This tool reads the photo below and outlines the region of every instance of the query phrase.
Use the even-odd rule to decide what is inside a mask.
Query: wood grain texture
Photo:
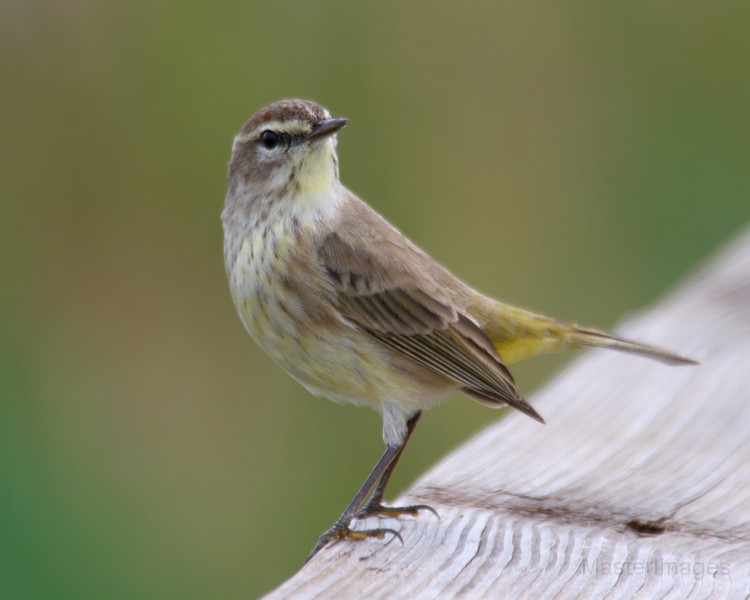
[[[405,541],[340,542],[324,549],[303,569],[266,598],[750,598],[750,232],[739,239],[689,281],[654,308],[627,321],[618,331],[632,338],[675,349],[705,363],[697,367],[669,367],[641,358],[596,349],[583,355],[531,400],[549,423],[545,426],[516,413],[487,429],[424,475],[399,502],[429,504],[439,512],[440,520],[425,512],[415,519],[370,519],[358,526],[398,528]]]

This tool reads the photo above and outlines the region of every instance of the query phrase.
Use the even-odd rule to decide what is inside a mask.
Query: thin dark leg
[[[421,416],[421,412],[417,412],[407,423],[407,431],[403,442],[397,453],[392,460],[380,478],[368,502],[356,515],[358,518],[362,518],[373,515],[379,515],[398,516],[404,514],[417,514],[419,510],[423,509],[428,510],[436,514],[432,508],[426,505],[418,505],[403,507],[387,507],[382,504],[383,499],[386,488],[405,447],[409,440]]]
[[[388,446],[384,453],[344,512],[330,529],[322,535],[307,558],[306,563],[331,540],[344,538],[357,539],[364,539],[368,537],[376,537],[381,538],[388,533],[398,536],[396,531],[388,529],[381,529],[361,531],[352,531],[349,527],[349,523],[356,515],[373,488],[387,470],[394,458],[400,454],[403,449],[403,444],[396,447]]]
[[[383,507],[381,503],[387,485],[410,437],[421,415],[420,411],[408,420],[405,438],[399,446],[388,446],[384,453],[344,512],[332,527],[321,536],[305,562],[309,561],[313,556],[329,542],[338,539],[354,539],[359,540],[371,537],[383,538],[387,534],[392,534],[400,539],[399,533],[391,529],[380,529],[352,531],[348,526],[352,519],[378,514],[397,516],[401,514],[416,514],[421,508],[433,511],[430,507],[423,505],[400,508]],[[369,495],[371,497],[363,509],[362,506]]]

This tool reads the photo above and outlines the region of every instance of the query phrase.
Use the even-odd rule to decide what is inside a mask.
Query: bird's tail
[[[699,364],[697,361],[665,349],[641,343],[594,329],[582,327],[573,324],[569,324],[570,329],[566,333],[567,342],[572,348],[593,347],[603,347],[643,355],[669,364],[678,365],[682,364],[693,365]]]
[[[668,350],[627,339],[594,329],[545,317],[522,309],[492,301],[492,305],[486,304],[475,306],[484,332],[492,342],[505,362],[510,363],[539,354],[563,350],[597,347],[608,348],[647,356],[671,364],[698,364],[696,361]]]

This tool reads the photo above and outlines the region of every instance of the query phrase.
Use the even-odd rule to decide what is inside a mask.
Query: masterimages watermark
[[[725,575],[730,571],[728,564],[720,561],[695,562],[689,561],[672,561],[661,558],[653,558],[643,561],[632,560],[618,561],[607,561],[598,559],[593,561],[582,561],[577,572],[588,575],[626,575],[639,576],[643,575],[664,576],[692,576],[696,579],[701,579],[706,576],[712,577],[718,574]]]

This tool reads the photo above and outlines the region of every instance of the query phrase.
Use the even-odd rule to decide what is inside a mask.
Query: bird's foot
[[[358,541],[373,538],[380,539],[384,539],[386,535],[392,535],[391,539],[396,538],[403,544],[403,540],[398,531],[387,528],[381,528],[365,530],[354,530],[350,529],[347,523],[337,522],[333,527],[320,536],[318,541],[306,559],[305,564],[311,560],[319,551],[329,543],[347,539]]]
[[[383,516],[397,518],[403,515],[416,516],[422,510],[430,512],[439,519],[438,513],[430,506],[422,504],[399,507],[386,506],[378,502],[371,502],[366,505],[357,513],[355,518],[361,519],[373,516]]]

